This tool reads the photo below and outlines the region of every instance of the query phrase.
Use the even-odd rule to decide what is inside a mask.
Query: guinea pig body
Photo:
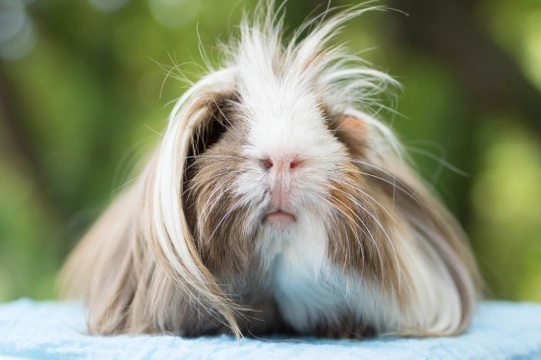
[[[189,336],[226,332],[241,336],[282,332],[339,337],[357,337],[374,334],[395,334],[413,336],[438,336],[458,334],[468,326],[477,296],[477,270],[461,229],[402,158],[400,143],[385,125],[359,108],[371,105],[374,97],[394,81],[384,74],[361,66],[340,49],[324,47],[344,22],[364,11],[349,11],[321,22],[301,41],[302,28],[287,45],[281,42],[281,20],[263,8],[253,24],[244,23],[238,43],[232,47],[229,62],[194,85],[177,103],[160,144],[137,181],[112,204],[72,254],[64,270],[65,282],[72,293],[80,294],[89,308],[89,328],[94,333],[166,332]]]

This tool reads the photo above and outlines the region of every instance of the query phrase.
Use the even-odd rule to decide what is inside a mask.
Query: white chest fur
[[[271,288],[285,321],[299,332],[310,332],[318,325],[339,325],[345,316],[358,320],[368,321],[372,322],[378,299],[374,298],[374,291],[357,277],[348,277],[331,263],[327,254],[327,233],[323,223],[314,219],[300,219],[295,229],[288,232],[268,231],[262,240],[261,254],[271,277]]]

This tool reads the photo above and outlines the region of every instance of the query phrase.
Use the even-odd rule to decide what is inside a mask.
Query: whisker
[[[394,217],[385,206],[384,206],[373,197],[359,187],[353,185],[347,182],[344,181],[340,183],[343,184],[341,185],[347,186],[354,191],[358,191],[363,195],[367,197],[380,207],[391,219],[397,225],[399,225],[394,218]],[[339,180],[335,178],[331,178],[331,180],[338,182],[339,182]],[[346,192],[343,192],[344,195],[349,196]]]
[[[384,268],[383,259],[382,255],[376,240],[375,240],[374,236],[368,227],[360,217],[354,212],[353,213],[353,214],[357,220],[357,222],[354,221],[355,224],[361,224],[362,226],[366,231],[366,232],[363,231],[364,234],[368,236],[374,245],[376,249],[378,256],[378,258],[381,268]],[[349,194],[346,194],[342,191],[340,190],[335,187],[332,189],[339,191],[343,193],[355,204],[361,207],[365,212],[369,213],[368,210],[363,208],[361,204],[358,204],[358,200],[357,202],[356,199],[349,198]],[[335,199],[345,207],[347,207],[343,202],[337,199]],[[354,220],[349,217],[349,215],[345,215],[352,220]]]
[[[389,243],[393,250],[393,254],[395,259],[395,262],[399,271],[399,275],[401,274],[401,270],[400,261],[396,247],[392,239],[378,218],[364,206],[357,199],[353,197],[348,193],[342,190],[335,187],[334,189],[340,192],[347,197],[356,205],[368,215],[372,218],[372,219],[381,230],[387,239]],[[388,212],[384,206],[368,195],[372,200],[376,202],[384,211],[386,211],[390,218],[397,224],[393,216]],[[381,256],[379,248],[372,235],[371,238],[375,245],[379,256]],[[349,186],[355,190],[361,190],[349,185],[344,181],[343,184]],[[363,223],[361,219],[357,216],[356,216],[362,224]],[[399,276],[399,282],[401,277]]]
[[[375,178],[385,182],[393,186],[393,190],[398,189],[413,200],[420,206],[430,211],[432,211],[430,207],[417,196],[412,192],[400,186],[396,185],[397,181],[400,185],[406,185],[401,181],[396,176],[382,168],[370,163],[360,160],[352,159],[351,161],[375,168],[376,170],[380,171],[389,176],[394,180],[392,182],[386,179],[371,173],[365,172],[359,169],[359,171],[361,174]]]
[[[188,181],[187,185],[181,195],[185,196],[188,191],[197,192],[201,190],[199,190],[203,185],[202,183],[196,182],[192,180]],[[216,177],[222,177],[226,175],[229,175],[234,176],[240,173],[240,171],[238,170],[226,170],[212,174]],[[216,186],[213,191],[217,191],[223,188],[220,186]],[[229,184],[232,186],[233,184],[234,183]],[[231,188],[228,189],[231,190]]]
[[[186,159],[193,159],[209,157],[210,158],[227,158],[240,159],[244,159],[246,158],[240,155],[236,156],[237,155],[232,155],[212,154],[196,154],[198,155],[194,155],[186,156]]]
[[[358,226],[356,221],[352,218],[340,208],[336,208],[331,201],[324,197],[318,194],[314,194],[319,198],[325,202],[331,207],[336,210],[345,217],[351,221],[346,221],[347,225],[355,236],[355,240],[360,246],[361,253],[361,257],[364,264],[365,258],[364,248],[355,228],[353,228],[351,224],[355,224],[364,235],[369,236],[371,235],[367,229],[366,231]],[[349,252],[351,250],[348,248],[345,249]],[[361,273],[364,273],[364,266]],[[342,203],[342,205],[346,205]]]
[[[220,187],[215,187],[212,192],[209,196],[203,207],[204,210],[205,208],[205,213],[210,212],[214,209],[219,201],[222,200],[223,196],[230,192],[234,187],[236,185],[232,182],[227,188],[223,189],[219,188]],[[217,197],[216,194],[220,191],[222,192]],[[213,200],[215,200],[214,201],[211,206],[210,202]]]
[[[218,230],[225,220],[232,214],[234,210],[237,210],[237,207],[239,203],[238,201],[234,203],[222,217],[215,227],[211,234],[210,233],[209,239],[213,239],[214,235]]]
[[[453,165],[442,157],[434,154],[426,150],[410,146],[407,151],[423,155],[430,159],[437,161],[440,165],[457,174],[464,177],[469,177],[471,174]]]

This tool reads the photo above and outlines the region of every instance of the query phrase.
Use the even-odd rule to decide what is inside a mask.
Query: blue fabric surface
[[[345,340],[325,340],[308,338],[292,339],[244,339],[239,342],[230,336],[208,337],[193,339],[185,339],[173,336],[92,336],[85,334],[84,310],[80,305],[72,303],[39,302],[24,299],[0,305],[0,356],[46,359],[67,359],[80,358],[103,359],[285,359],[447,359],[541,359],[541,304],[498,302],[485,302],[480,305],[472,325],[468,332],[458,337],[448,338],[414,339],[382,338],[361,341]]]

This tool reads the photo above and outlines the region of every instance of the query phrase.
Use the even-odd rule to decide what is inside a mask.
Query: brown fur
[[[252,203],[243,203],[232,187],[237,177],[257,162],[242,155],[248,132],[247,114],[238,109],[244,100],[239,91],[238,69],[232,67],[210,75],[191,89],[179,103],[160,144],[137,180],[118,197],[85,236],[68,260],[63,271],[63,282],[68,293],[79,295],[89,308],[89,330],[101,334],[136,333],[171,333],[190,336],[227,332],[237,336],[289,332],[295,324],[284,318],[271,284],[269,270],[262,265],[258,248],[264,211],[257,207],[268,194],[263,190]],[[316,78],[310,88],[321,89],[320,118],[327,121],[328,133],[350,157],[341,160],[323,188],[322,200],[333,209],[330,217],[322,220],[326,226],[328,262],[335,266],[345,278],[368,287],[377,301],[373,306],[381,316],[370,322],[362,318],[354,318],[352,309],[339,309],[330,318],[324,314],[312,323],[311,334],[346,337],[385,332],[419,336],[455,335],[465,330],[472,316],[479,282],[477,268],[459,225],[396,153],[382,151],[376,146],[387,140],[367,118],[336,110],[325,99],[325,91],[337,90],[331,86],[320,87]],[[300,72],[322,73],[337,57],[320,49],[331,31],[353,15],[347,14],[317,29],[315,38],[300,43],[301,51],[291,46],[282,48],[271,42],[270,67],[278,78],[285,77],[291,65]],[[445,299],[447,291],[459,299],[442,305],[442,312],[434,311],[434,299]],[[244,34],[249,50],[250,41],[261,41],[257,30]],[[460,318],[457,326],[448,315],[456,313]],[[431,304],[432,313],[419,304]],[[444,318],[448,323],[439,323],[443,311]],[[272,35],[277,31],[268,23]]]

